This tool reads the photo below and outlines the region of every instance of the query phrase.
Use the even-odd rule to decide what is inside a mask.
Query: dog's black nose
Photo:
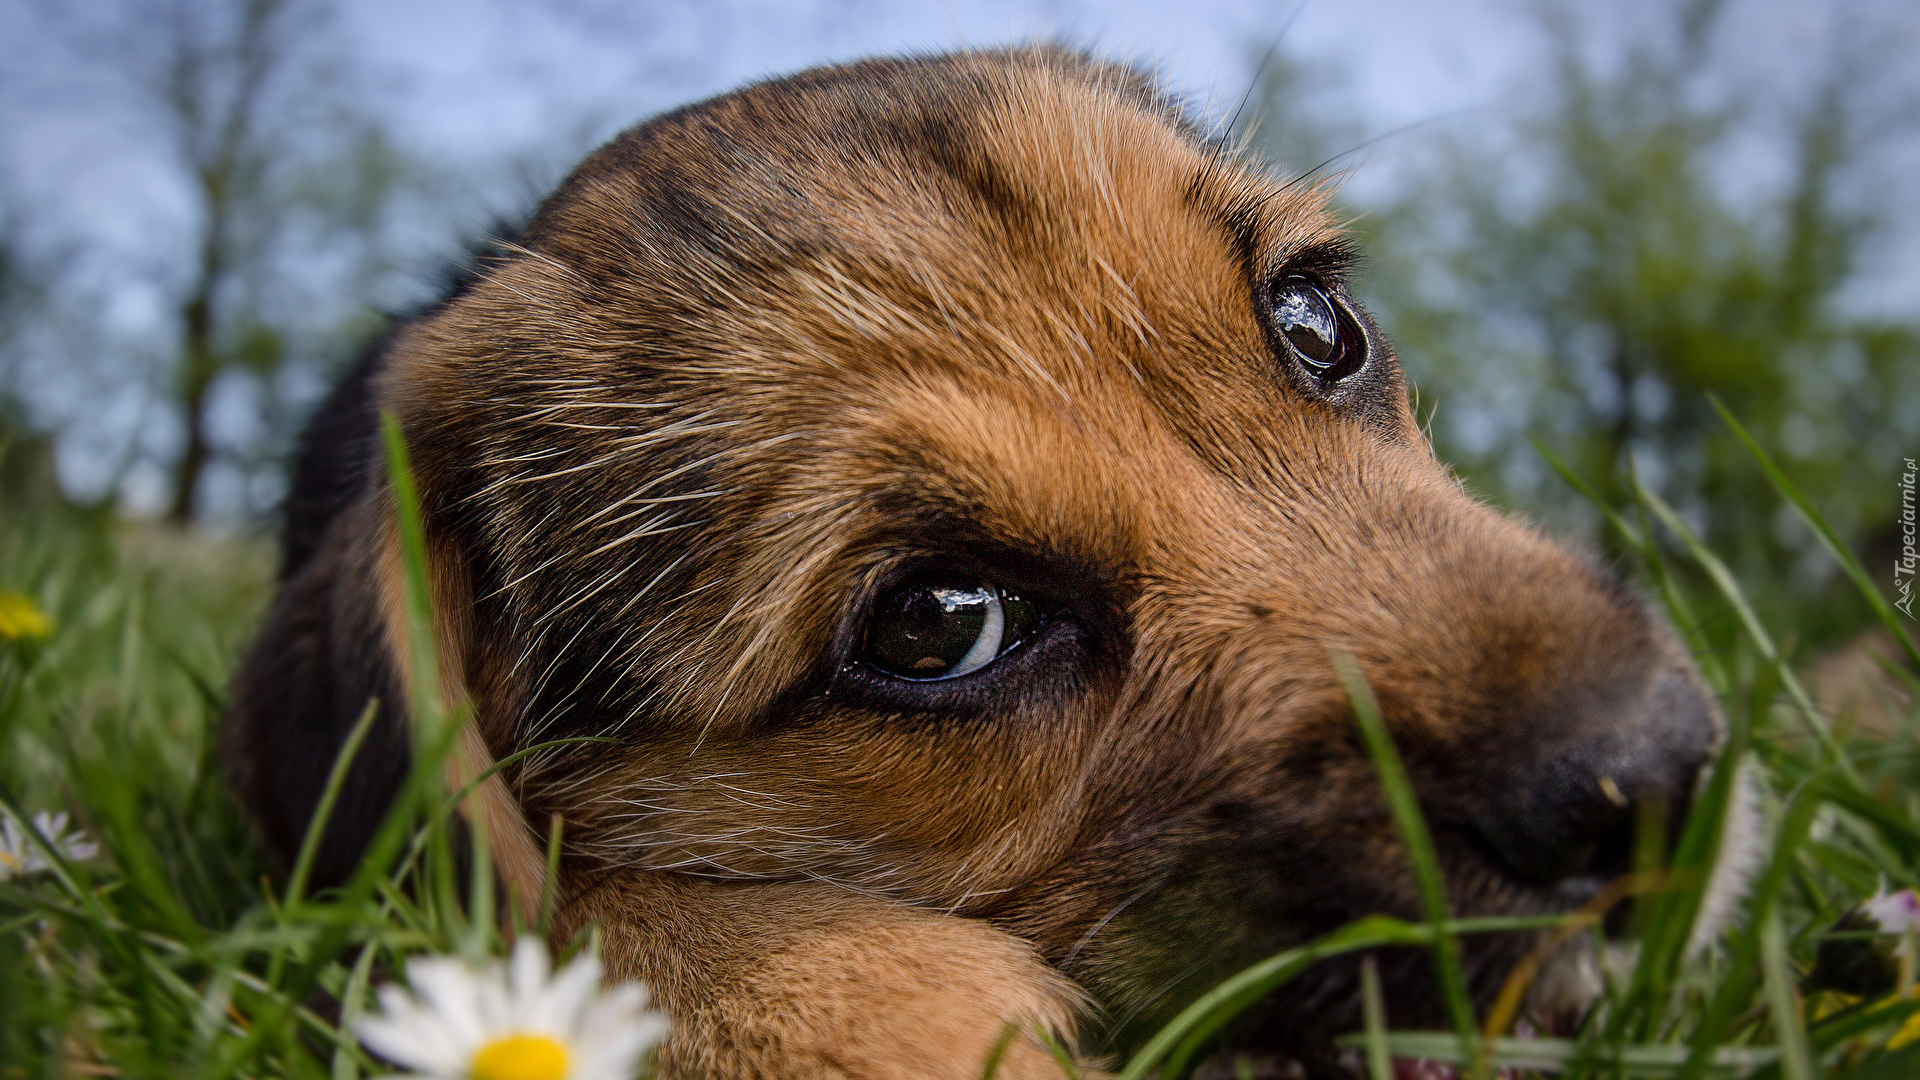
[[[1630,869],[1636,831],[1646,809],[1657,811],[1672,830],[1684,819],[1698,774],[1710,757],[1717,735],[1714,706],[1694,678],[1676,669],[1661,674],[1632,702],[1569,702],[1567,721],[1548,726],[1573,733],[1496,765],[1480,776],[1491,787],[1471,821],[1491,856],[1520,881],[1546,886],[1578,877],[1610,878]]]

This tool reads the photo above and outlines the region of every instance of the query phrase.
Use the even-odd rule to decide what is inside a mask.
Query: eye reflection
[[[985,668],[1024,636],[1034,622],[1032,604],[987,582],[922,584],[900,589],[879,603],[869,623],[867,662],[889,674],[912,681],[934,681],[962,676]]]
[[[1336,381],[1358,369],[1365,357],[1335,302],[1319,287],[1305,277],[1289,277],[1275,288],[1271,303],[1271,316],[1279,333],[1308,372],[1324,382]]]

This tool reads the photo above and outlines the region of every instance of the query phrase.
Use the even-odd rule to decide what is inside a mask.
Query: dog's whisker
[[[1144,1013],[1170,994],[1182,984],[1215,962],[1218,950],[1214,950],[1187,965],[1132,1001],[1113,1026],[1114,1031],[1123,1031],[1131,1027]]]
[[[1081,952],[1108,924],[1136,902],[1164,885],[1164,879],[1153,881],[1143,888],[1122,900],[1111,908],[1082,935],[1068,951],[1060,962],[1062,969],[1070,969]]]
[[[536,626],[561,618],[580,604],[621,581],[629,571],[647,558],[647,552],[635,557],[617,571],[597,581],[589,581],[569,596],[564,598],[556,605],[533,619],[531,625]],[[662,532],[671,530],[662,528]],[[608,544],[609,548],[616,545]]]

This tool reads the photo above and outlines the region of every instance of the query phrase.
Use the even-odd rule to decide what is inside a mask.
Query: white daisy
[[[42,850],[12,812],[0,811],[0,882],[45,871],[51,868]],[[67,833],[68,814],[64,812],[50,813],[43,811],[33,815],[33,826],[45,840],[68,860],[77,861],[94,858],[98,853],[97,845],[80,832]]]
[[[380,1013],[363,1018],[356,1030],[363,1044],[380,1056],[413,1072],[443,1080],[632,1080],[641,1055],[663,1037],[668,1023],[663,1015],[646,1009],[647,996],[643,985],[629,981],[601,991],[602,968],[596,956],[582,955],[552,975],[545,946],[529,937],[520,938],[508,963],[492,962],[479,967],[448,957],[417,957],[408,962],[406,975],[410,990],[393,984],[379,991]]]

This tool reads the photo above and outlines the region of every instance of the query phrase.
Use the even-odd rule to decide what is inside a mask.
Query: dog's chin
[[[1334,1003],[1358,999],[1357,966],[1326,966],[1331,969],[1310,973],[1293,993],[1279,995],[1257,1008],[1260,1014],[1231,1031],[1225,1045],[1195,1068],[1194,1080],[1362,1080],[1369,1075],[1363,1050],[1341,1045],[1341,1037],[1362,1029],[1357,1009]],[[1560,1039],[1573,1036],[1602,992],[1601,958],[1589,938],[1582,936],[1564,943],[1542,964],[1523,999],[1517,1031]],[[1413,993],[1403,1001],[1388,1000],[1389,1026],[1396,1030],[1438,1030],[1449,1026],[1437,1009],[1438,993]],[[1481,958],[1480,970],[1500,977],[1473,980],[1477,1004],[1483,1014],[1517,957],[1502,949]],[[1460,1070],[1448,1062],[1394,1058],[1393,1080],[1459,1080]],[[1390,965],[1399,968],[1400,986],[1431,986],[1430,976],[1411,970],[1425,966],[1418,954],[1381,955],[1383,977]]]
[[[1603,992],[1608,971],[1617,979],[1633,969],[1639,944],[1615,939],[1601,947],[1591,935],[1579,934],[1564,941],[1540,964],[1522,1000],[1516,1034],[1554,1038],[1574,1038]],[[1312,1033],[1291,1047],[1262,1048],[1258,1037],[1223,1049],[1193,1073],[1197,1080],[1361,1080],[1370,1074],[1362,1050],[1340,1046],[1340,1037],[1361,1029],[1353,1009],[1323,1008],[1297,1017],[1293,1031]],[[1707,948],[1732,921],[1764,854],[1757,782],[1750,770],[1741,771],[1727,813],[1720,854],[1708,883],[1687,949],[1691,953]],[[1500,990],[1518,955],[1496,945],[1469,956],[1473,994],[1481,1017]],[[1443,1029],[1450,1025],[1436,1012],[1438,993],[1418,994],[1411,1010],[1389,1011],[1390,1026],[1398,1030]],[[1394,1058],[1393,1080],[1459,1080],[1461,1069],[1447,1062]],[[1359,998],[1357,976],[1322,975],[1323,986],[1300,1003],[1309,1007]],[[1546,906],[1562,909],[1584,903],[1600,893],[1605,883],[1589,877],[1561,885]],[[1624,929],[1633,901],[1616,906],[1606,922],[1610,930]],[[1430,976],[1404,968],[1398,973],[1401,987],[1432,985]],[[1266,1021],[1269,1031],[1286,1031],[1284,1017],[1277,1012]]]
[[[1320,962],[1248,1009],[1223,1029],[1216,1050],[1192,1074],[1203,1080],[1238,1080],[1243,1077],[1295,1080],[1355,1080],[1369,1076],[1363,1051],[1342,1045],[1342,1038],[1362,1031],[1359,955],[1353,954]],[[1618,937],[1632,924],[1633,897],[1622,894],[1604,914],[1605,946],[1587,932],[1566,937],[1538,962],[1514,1018],[1514,1031],[1524,1036],[1574,1038],[1603,992],[1607,972],[1617,979],[1632,970],[1638,945]],[[1546,887],[1527,886],[1503,875],[1493,863],[1472,853],[1457,853],[1443,866],[1450,882],[1461,884],[1455,902],[1471,915],[1553,915],[1588,908],[1608,895],[1615,876],[1587,875]],[[1708,882],[1688,947],[1690,953],[1708,948],[1733,919],[1763,853],[1756,786],[1751,774],[1743,774],[1728,810],[1719,858]],[[1450,1031],[1426,949],[1382,948],[1373,955],[1384,994],[1387,1026],[1394,1031]],[[1532,934],[1487,934],[1462,938],[1464,971],[1477,1015],[1484,1019],[1519,964],[1545,940]],[[1395,1059],[1394,1080],[1455,1080],[1459,1070],[1444,1062]],[[1366,894],[1343,907],[1346,912],[1378,908],[1377,894]],[[1310,938],[1334,929],[1329,920],[1303,936]]]

